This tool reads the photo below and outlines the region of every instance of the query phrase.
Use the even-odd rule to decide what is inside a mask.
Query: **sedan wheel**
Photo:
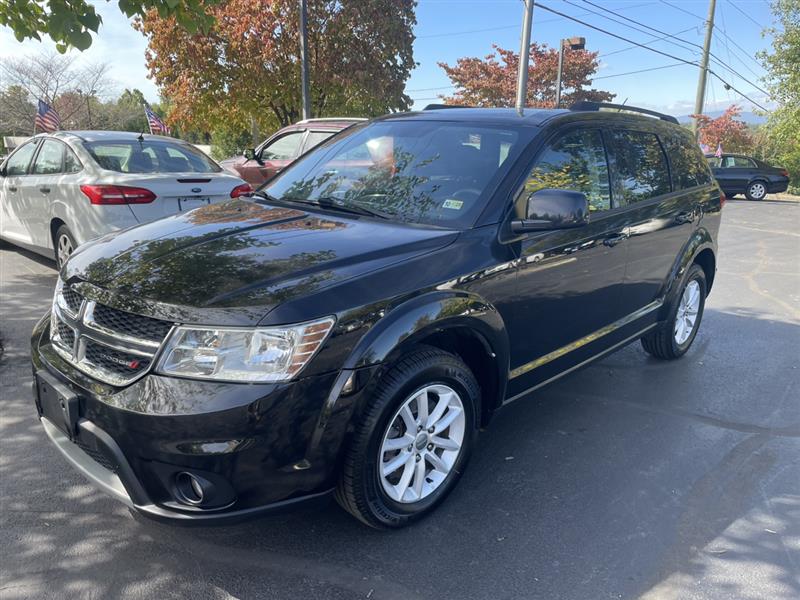
[[[761,200],[765,197],[767,192],[766,186],[763,182],[757,181],[749,185],[746,191],[746,195],[749,200]]]

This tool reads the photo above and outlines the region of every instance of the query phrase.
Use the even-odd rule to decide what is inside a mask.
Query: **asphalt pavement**
[[[0,246],[0,332],[5,348],[0,363],[0,599],[90,598],[453,599],[545,598],[550,599],[800,599],[800,203],[737,201],[726,205],[720,237],[719,271],[695,345],[683,359],[668,364],[649,358],[637,343],[501,411],[480,438],[471,465],[458,487],[432,517],[402,532],[374,532],[347,515],[334,504],[226,527],[184,528],[133,518],[128,510],[87,484],[48,443],[36,417],[31,395],[28,338],[36,319],[48,309],[56,273],[52,263],[6,245]]]

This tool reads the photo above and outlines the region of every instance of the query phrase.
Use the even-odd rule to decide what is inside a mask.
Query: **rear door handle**
[[[9,186],[9,188],[8,188],[10,192],[16,192],[18,188],[15,186]]]
[[[609,247],[613,247],[615,246],[629,237],[628,232],[618,232],[620,233],[613,234],[603,239],[603,244]]]
[[[41,187],[40,186],[39,191],[43,193],[48,193],[51,191],[49,187]]]
[[[681,224],[690,223],[694,221],[695,215],[694,211],[687,212],[685,211],[676,215],[674,219],[676,223]]]

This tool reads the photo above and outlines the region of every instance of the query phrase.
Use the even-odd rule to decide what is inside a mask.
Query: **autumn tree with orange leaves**
[[[451,66],[445,63],[439,63],[456,88],[455,94],[442,99],[449,104],[501,107],[513,107],[515,103],[519,54],[493,44],[494,52],[482,58],[474,57],[464,57],[457,60],[455,65]],[[565,50],[562,81],[562,106],[568,106],[577,101],[584,100],[606,102],[616,97],[612,93],[591,88],[592,76],[599,68],[598,53],[584,50]],[[526,105],[533,107],[553,107],[555,103],[558,50],[543,44],[532,43],[530,47],[529,73]]]
[[[696,120],[699,134],[699,142],[708,146],[713,153],[721,143],[724,152],[745,153],[751,153],[754,144],[752,136],[745,122],[736,118],[741,114],[742,110],[740,106],[733,104],[726,109],[722,115],[714,119],[706,115],[691,115]]]
[[[208,9],[215,21],[207,32],[190,33],[176,26],[174,17],[163,17],[152,10],[135,25],[148,39],[146,63],[152,77],[170,102],[169,122],[206,130],[222,127],[249,130],[252,117],[263,131],[296,122],[301,116],[301,94],[298,25],[298,4],[296,0],[222,0]],[[411,100],[403,91],[414,64],[412,48],[415,21],[415,0],[308,0],[308,37],[312,112],[314,116],[369,116],[410,108]]]

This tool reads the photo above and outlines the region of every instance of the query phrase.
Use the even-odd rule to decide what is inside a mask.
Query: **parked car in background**
[[[0,167],[0,238],[56,259],[59,268],[78,245],[110,232],[144,223],[201,206],[249,194],[253,189],[241,179],[225,171],[214,161],[190,144],[173,138],[116,131],[61,131],[36,136],[16,149]]]
[[[787,191],[790,180],[788,170],[778,167],[774,167],[754,158],[738,154],[724,154],[720,157],[708,153],[706,157],[714,175],[727,197],[731,197],[737,194],[745,194],[748,200],[762,200],[769,193],[781,193]]]
[[[318,118],[304,120],[279,130],[256,148],[246,150],[242,156],[225,160],[220,163],[226,170],[239,176],[256,188],[277,174],[300,155],[315,147],[340,131],[354,124],[366,120],[355,118]]]

